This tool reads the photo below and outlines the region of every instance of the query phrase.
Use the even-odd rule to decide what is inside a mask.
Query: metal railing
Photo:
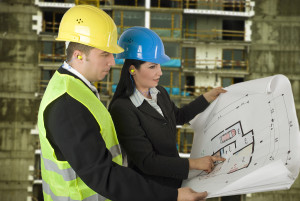
[[[66,55],[58,54],[39,54],[39,62],[62,62],[66,59]]]
[[[199,96],[213,89],[213,87],[211,86],[206,87],[204,86],[192,86],[186,85],[185,84],[183,92],[184,91],[183,95],[184,97],[189,96]]]
[[[43,2],[56,3],[74,3],[74,0],[38,0],[39,2]]]
[[[151,1],[151,8],[161,8],[194,9],[220,10],[233,11],[243,12],[247,10],[253,10],[253,6],[250,1],[242,0],[159,0],[155,1]],[[103,5],[112,6],[141,7],[145,7],[145,0],[134,0],[126,1],[104,0],[39,0],[40,2],[59,3],[74,3],[77,5],[81,4],[85,4],[94,5],[98,7]]]
[[[43,20],[42,27],[42,32],[45,32],[58,33],[59,27],[60,22],[59,24],[59,22],[49,21]]]
[[[161,28],[151,27],[151,30],[155,31],[161,38],[182,38],[181,35],[181,28]]]
[[[151,2],[151,7],[156,8],[183,8],[184,1],[182,0],[158,0],[157,3],[155,3]]]
[[[183,38],[190,39],[201,39],[220,40],[234,40],[232,39],[239,40],[244,40],[245,38],[246,33],[245,31],[233,30],[223,30],[215,29],[207,30],[189,29],[183,29]]]
[[[75,5],[79,5],[84,4],[93,5],[97,7],[99,7],[101,5],[112,5],[113,1],[109,0],[75,0]]]
[[[100,94],[111,96],[113,95],[112,85],[114,85],[114,83],[109,81],[101,81],[99,82],[95,82],[94,85],[97,89]]]
[[[95,82],[94,85],[97,89],[100,94],[107,95],[112,95],[112,87],[113,83],[108,81],[102,81],[98,82]],[[38,83],[39,93],[44,93],[49,82],[49,80],[38,80]]]
[[[195,133],[186,126],[187,125],[185,125],[180,128],[177,128],[177,141],[178,151],[181,153],[190,153],[191,151],[193,139],[193,134]]]
[[[184,8],[193,9],[199,9],[218,10],[237,11],[242,12],[246,10],[247,8],[252,9],[252,4],[251,6],[250,1],[240,0],[185,0],[184,3]]]
[[[246,31],[234,30],[229,30],[213,29],[209,30],[189,29],[181,29],[181,27],[175,28],[176,27],[170,28],[163,28],[151,27],[151,29],[157,32],[160,37],[182,38],[187,39],[199,39],[220,40],[245,40]],[[43,20],[42,28],[42,32],[54,33],[58,33],[59,26],[59,22],[51,21],[47,21]],[[125,26],[121,24],[122,25],[117,25],[118,30],[118,34],[122,34],[125,30],[131,27],[132,26]],[[122,23],[123,19],[121,19]],[[172,24],[174,23],[173,21]]]
[[[224,60],[214,59],[216,60],[210,59],[182,59],[182,67],[185,68],[197,68],[205,70],[217,70],[221,69],[228,70],[235,70],[248,71],[249,67],[248,66],[248,60],[244,61],[232,60]]]

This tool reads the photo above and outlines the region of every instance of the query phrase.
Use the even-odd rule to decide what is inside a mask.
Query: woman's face
[[[138,70],[137,69],[133,69],[135,70],[133,75],[134,81],[135,79],[136,88],[141,91],[146,91],[150,88],[156,87],[158,85],[159,79],[162,75],[160,64],[157,64],[149,62],[146,62],[142,64]]]

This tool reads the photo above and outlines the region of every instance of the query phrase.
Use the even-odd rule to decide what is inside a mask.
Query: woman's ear
[[[132,75],[136,74],[135,73],[135,68],[132,64],[129,68],[129,73]]]

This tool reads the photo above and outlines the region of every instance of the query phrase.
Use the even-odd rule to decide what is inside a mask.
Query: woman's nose
[[[158,73],[161,77],[163,73],[162,72],[160,64],[158,64]]]

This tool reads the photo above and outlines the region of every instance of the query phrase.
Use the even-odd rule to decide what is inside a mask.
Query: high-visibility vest
[[[88,201],[103,201],[108,199],[98,194],[86,185],[78,176],[67,161],[58,161],[53,148],[46,137],[46,131],[44,123],[44,111],[50,103],[62,95],[66,93],[84,105],[94,117],[99,124],[101,133],[99,133],[105,141],[106,147],[112,155],[113,161],[122,166],[122,158],[119,144],[111,116],[105,107],[97,97],[93,93],[82,81],[71,76],[70,75],[62,74],[56,71],[48,85],[41,102],[38,117],[38,123],[41,148],[41,166],[44,201],[77,201],[81,200]]]

